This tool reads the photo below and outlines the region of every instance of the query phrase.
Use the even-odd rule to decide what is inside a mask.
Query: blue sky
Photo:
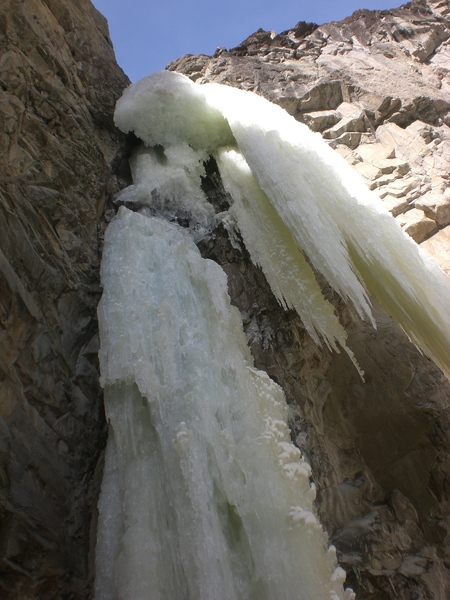
[[[93,4],[108,19],[110,31],[118,62],[131,80],[135,81],[157,70],[164,69],[169,62],[185,54],[201,53],[211,55],[219,45],[228,49],[234,47],[259,28],[280,32],[293,27],[299,21],[322,23],[344,18],[359,8],[382,9],[398,7],[405,2],[394,0],[184,0],[93,0]]]

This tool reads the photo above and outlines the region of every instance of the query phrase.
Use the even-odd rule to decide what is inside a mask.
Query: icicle
[[[312,269],[299,249],[289,230],[282,221],[253,176],[243,156],[234,150],[223,150],[217,156],[218,164],[224,187],[234,200],[230,211],[235,218],[253,262],[261,266],[274,294],[282,306],[296,310],[309,334],[318,344],[322,338],[329,348],[339,352],[337,342],[344,348],[363,377],[353,354],[346,344],[346,333],[334,313],[334,308],[323,296]]]
[[[239,146],[256,179],[295,238],[316,267],[342,296],[350,298],[360,313],[370,314],[366,289],[400,325],[415,344],[432,359],[450,379],[450,281],[440,268],[406,235],[375,194],[370,191],[353,169],[316,134],[310,131],[280,108],[251,93],[211,83],[204,90],[207,100],[226,117]]]
[[[361,316],[371,316],[367,294],[350,259],[344,237],[328,208],[329,204],[335,202],[332,173],[322,156],[325,144],[318,134],[311,133],[306,126],[297,122],[281,108],[256,95],[229,87],[210,84],[205,87],[204,92],[210,104],[220,110],[227,119],[238,145],[258,183],[269,198],[280,217],[313,264],[326,278],[332,287],[344,298],[350,298]]]

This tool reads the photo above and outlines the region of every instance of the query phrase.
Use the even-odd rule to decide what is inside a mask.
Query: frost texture
[[[98,309],[102,344],[100,355],[107,417],[111,428],[101,500],[97,552],[96,599],[211,600],[344,598],[341,578],[336,579],[336,558],[313,511],[314,488],[310,483],[310,468],[292,443],[286,422],[287,408],[282,391],[266,374],[254,369],[238,310],[230,305],[224,272],[218,265],[201,257],[191,237],[178,226],[157,218],[145,217],[123,208],[108,229],[102,266],[102,279],[105,291]]]

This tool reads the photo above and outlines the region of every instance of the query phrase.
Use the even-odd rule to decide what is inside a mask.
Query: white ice
[[[230,304],[225,274],[218,265],[201,257],[191,237],[178,226],[158,218],[150,218],[122,208],[107,232],[102,269],[104,292],[99,308],[102,382],[110,434],[105,477],[101,493],[97,558],[96,599],[151,600],[287,600],[344,598],[342,577],[336,578],[336,558],[316,517],[313,505],[315,493],[310,483],[310,468],[291,441],[286,421],[287,409],[282,390],[264,373],[253,367],[239,312]]]
[[[309,334],[318,344],[323,339],[328,347],[340,352],[337,342],[346,350],[355,366],[359,369],[353,354],[346,344],[347,335],[335,314],[333,306],[324,298],[314,272],[296,243],[288,228],[280,218],[268,198],[261,189],[242,155],[234,150],[223,150],[217,154],[218,164],[224,187],[234,200],[230,212],[237,223],[247,249],[254,264],[260,265],[273,292],[283,307],[295,309]]]

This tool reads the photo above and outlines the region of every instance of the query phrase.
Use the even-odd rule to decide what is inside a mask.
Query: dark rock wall
[[[90,566],[95,529],[92,518],[100,474],[96,471],[105,436],[102,394],[98,383],[96,306],[100,295],[99,279],[100,239],[110,197],[120,183],[110,164],[118,167],[125,142],[112,123],[114,105],[128,81],[116,63],[105,20],[87,0],[3,0],[0,5],[0,598],[88,598]]]

